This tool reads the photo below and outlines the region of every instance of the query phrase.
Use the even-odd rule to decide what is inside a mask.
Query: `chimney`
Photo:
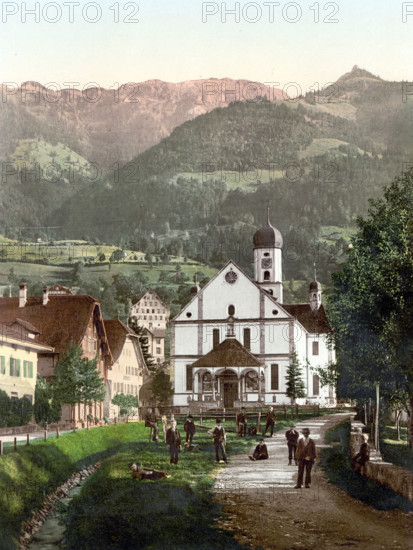
[[[27,283],[21,283],[19,286],[19,307],[21,308],[25,306],[27,302]]]
[[[43,289],[43,306],[46,306],[49,300],[49,296],[48,289],[49,288],[45,287]]]

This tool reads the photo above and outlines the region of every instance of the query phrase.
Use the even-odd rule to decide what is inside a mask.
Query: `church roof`
[[[279,230],[272,226],[269,220],[269,213],[268,215],[266,224],[260,229],[255,233],[253,238],[254,248],[282,248],[283,242],[282,236]]]
[[[259,360],[237,340],[234,338],[228,338],[222,342],[208,353],[193,363],[191,367],[202,368],[225,367],[259,367],[264,365]]]
[[[310,291],[316,290],[317,291],[321,290],[321,284],[316,280],[315,280],[310,283],[310,288],[309,286]]]
[[[296,319],[309,333],[318,334],[325,334],[331,332],[331,328],[328,321],[324,307],[322,304],[318,310],[312,310],[309,304],[283,304],[282,307]]]

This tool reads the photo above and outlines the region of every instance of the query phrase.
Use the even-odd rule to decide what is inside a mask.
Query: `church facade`
[[[322,301],[322,291],[320,283],[316,279],[310,284],[308,304],[283,304],[282,263],[282,237],[280,232],[272,226],[268,218],[266,224],[254,234],[254,279],[250,278],[235,262],[229,261],[204,288],[194,287],[192,299],[171,322],[171,358],[174,380],[174,406],[183,406],[205,403],[205,406],[230,408],[255,404],[268,405],[291,403],[286,394],[286,377],[292,354],[296,351],[302,370],[302,376],[306,390],[306,397],[297,400],[298,404],[313,403],[328,405],[335,403],[334,387],[322,386],[315,367],[325,368],[335,360],[334,350],[327,346],[327,336],[330,330]]]

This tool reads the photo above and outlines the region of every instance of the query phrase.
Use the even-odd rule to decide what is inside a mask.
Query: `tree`
[[[410,420],[410,446],[413,440],[413,240],[413,172],[409,171],[385,189],[383,199],[371,201],[367,219],[357,218],[358,231],[350,246],[348,257],[341,270],[333,276],[334,287],[330,302],[329,320],[334,330],[332,338],[337,350],[337,366],[339,377],[338,392],[349,397],[373,397],[375,386],[380,385],[380,392],[385,401],[396,394],[402,399],[405,393],[408,397]]]
[[[104,401],[105,393],[105,388],[104,383],[97,368],[97,357],[91,361],[82,356],[82,349],[72,342],[64,356],[57,364],[55,377],[53,381],[53,393],[56,400],[60,405],[68,405],[73,406],[78,403],[86,405],[90,405],[94,402]]]
[[[40,424],[47,424],[57,422],[61,419],[61,407],[54,397],[52,389],[52,385],[48,383],[45,379],[38,375],[35,390],[34,416],[37,423]]]
[[[291,400],[291,404],[295,404],[296,399],[299,398],[305,397],[306,394],[304,382],[302,378],[302,369],[299,362],[295,347],[290,357],[290,363],[287,369],[286,384],[286,394]]]
[[[112,404],[120,406],[120,410],[119,412],[121,416],[125,415],[129,416],[133,415],[135,409],[139,407],[139,403],[138,396],[129,394],[120,393],[116,395],[112,400]]]
[[[11,410],[11,400],[9,396],[4,390],[0,390],[0,427],[4,427],[8,426],[10,412]]]
[[[167,402],[169,398],[173,395],[174,391],[172,385],[170,381],[170,377],[161,367],[152,375],[151,389],[154,399],[158,402],[163,403]]]

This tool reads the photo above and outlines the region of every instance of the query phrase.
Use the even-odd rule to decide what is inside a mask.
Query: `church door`
[[[238,386],[237,382],[228,381],[224,381],[224,407],[227,408],[233,408],[234,406],[234,401],[237,400],[238,396]]]

